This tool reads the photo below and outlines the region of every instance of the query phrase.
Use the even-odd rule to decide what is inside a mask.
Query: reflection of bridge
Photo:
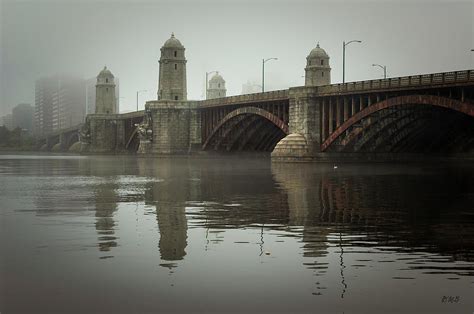
[[[81,141],[87,143],[89,152],[133,152],[161,154],[180,154],[195,151],[252,151],[273,152],[272,156],[278,160],[317,158],[322,153],[393,153],[472,152],[474,146],[474,71],[469,70],[328,85],[296,87],[284,90],[199,101],[183,101],[163,100],[147,102],[145,111],[112,115],[89,115],[83,130],[84,135]],[[63,142],[60,133],[49,137],[48,148],[59,142],[64,150],[72,143],[63,131]]]

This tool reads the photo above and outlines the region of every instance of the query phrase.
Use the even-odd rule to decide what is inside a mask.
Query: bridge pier
[[[300,161],[311,160],[320,151],[321,131],[321,111],[323,110],[325,115],[328,110],[331,117],[332,110],[331,106],[326,110],[321,98],[315,97],[316,88],[312,87],[298,87],[289,89],[289,135],[279,141],[271,155],[273,161],[287,161],[296,160]]]
[[[141,153],[148,153],[162,155],[173,155],[188,154],[201,150],[201,123],[200,114],[197,101],[182,101],[161,100],[157,101],[150,101],[146,103],[146,111],[150,113],[152,124],[152,134],[151,145],[143,146],[139,149]]]
[[[116,115],[94,114],[87,117],[88,130],[90,133],[90,142],[88,146],[88,153],[118,153],[126,151],[125,150],[124,121],[125,120],[117,118]]]

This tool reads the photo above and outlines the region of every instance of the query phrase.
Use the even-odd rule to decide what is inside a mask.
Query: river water
[[[337,164],[273,164],[267,159],[224,158],[212,159],[111,157],[0,155],[0,313],[73,313],[213,312],[328,313],[362,313],[409,312],[473,313],[474,254],[474,165],[424,164]]]

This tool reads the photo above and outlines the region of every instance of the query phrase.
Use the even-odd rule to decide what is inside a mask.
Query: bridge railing
[[[342,92],[347,92],[371,90],[395,88],[400,87],[417,87],[427,85],[437,85],[457,83],[472,81],[474,81],[474,70],[467,70],[463,71],[459,71],[439,73],[419,75],[401,77],[364,81],[360,81],[322,86],[318,88],[318,94],[330,94]]]
[[[263,101],[269,100],[288,99],[288,89],[284,90],[279,90],[260,93],[247,94],[241,95],[232,96],[223,98],[219,98],[206,100],[200,102],[200,107],[210,107],[228,105],[242,103],[258,102]]]

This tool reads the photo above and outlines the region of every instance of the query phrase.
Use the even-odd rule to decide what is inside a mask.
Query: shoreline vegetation
[[[4,126],[0,126],[0,151],[9,151],[30,152],[37,151],[36,143],[35,139],[32,134],[18,127],[12,130],[10,130]]]

